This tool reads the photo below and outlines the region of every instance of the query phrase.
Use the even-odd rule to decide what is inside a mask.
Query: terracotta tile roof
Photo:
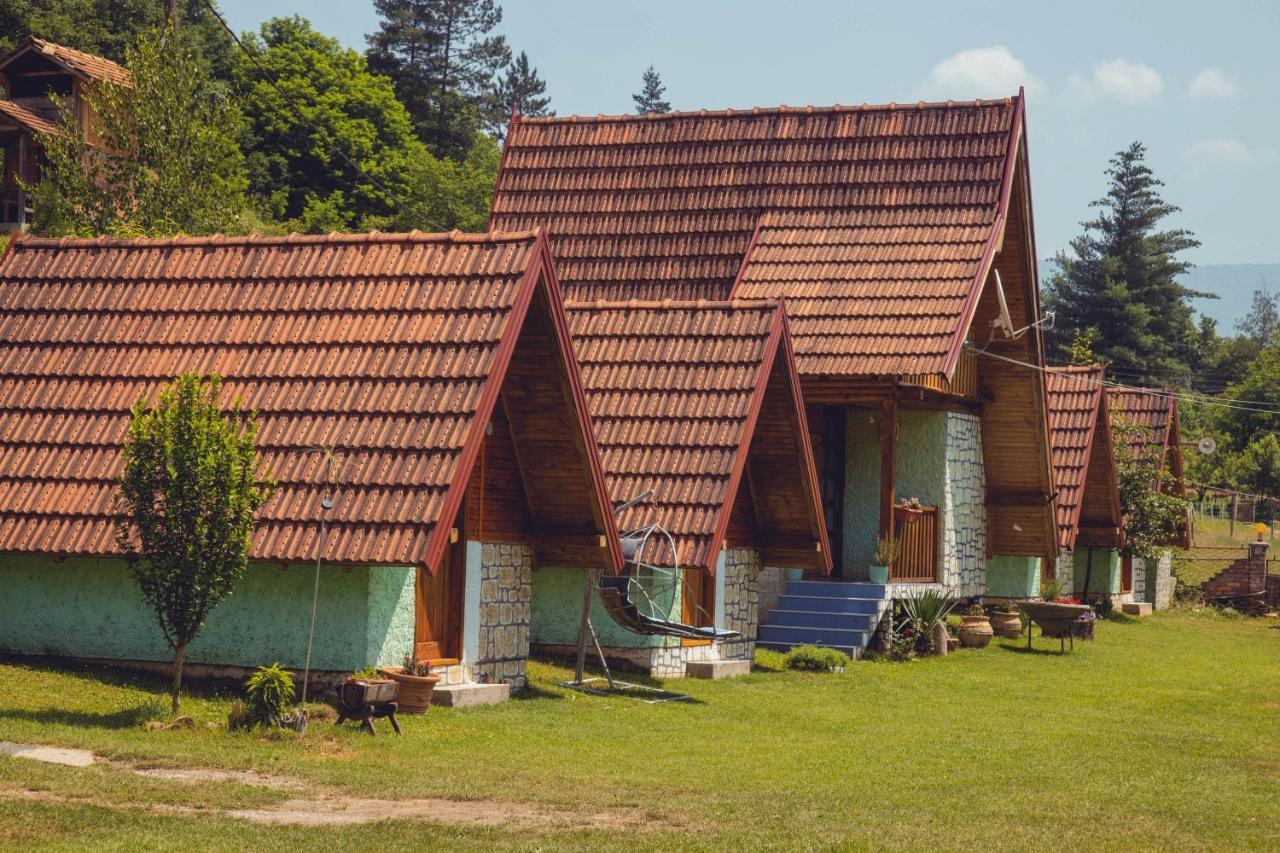
[[[1176,426],[1176,401],[1164,391],[1154,392],[1150,390],[1132,387],[1112,387],[1108,389],[1110,411],[1138,428],[1130,433],[1130,449],[1137,458],[1145,458],[1154,453],[1162,453],[1170,444],[1173,439],[1171,432]],[[1180,460],[1180,447],[1177,451]]]
[[[265,560],[315,559],[326,466],[313,448],[330,446],[341,460],[340,487],[330,515],[327,559],[360,563],[432,565],[446,537],[430,538],[438,520],[450,520],[466,484],[454,489],[483,437],[474,415],[491,409],[524,315],[540,276],[530,272],[547,242],[536,234],[411,234],[116,240],[14,239],[0,270],[0,551],[117,554],[112,531],[113,497],[130,405],[183,371],[221,374],[227,400],[236,394],[261,415],[259,450],[280,488],[261,514],[252,555]],[[596,475],[600,504],[607,517],[602,474]]]
[[[29,45],[39,52],[71,70],[89,79],[102,80],[124,86],[132,86],[132,78],[129,70],[110,60],[32,36],[10,53],[10,57],[15,56]]]
[[[51,133],[56,131],[59,125],[15,102],[7,100],[0,99],[0,115],[6,116],[17,123],[36,133]]]
[[[490,224],[502,228],[546,226],[552,236],[567,298],[787,298],[802,374],[943,373],[952,344],[965,330],[970,298],[980,286],[1004,205],[1021,117],[1021,99],[981,102],[712,112],[585,118],[518,119],[509,131]]]
[[[1048,369],[1045,374],[1049,422],[1049,434],[1057,494],[1056,511],[1060,547],[1068,551],[1074,546],[1086,485],[1086,478],[1095,444],[1096,429],[1102,415],[1099,408],[1105,404],[1102,367],[1061,367]]]
[[[629,509],[618,518],[619,530],[628,531],[657,521],[675,536],[679,565],[713,570],[726,530],[769,377],[779,359],[789,359],[784,314],[776,301],[616,302],[570,303],[566,306],[595,433],[612,500],[618,504],[651,489],[653,499]],[[788,487],[803,484],[804,457],[792,457]],[[801,490],[790,496],[792,504],[809,500],[816,520],[822,517],[816,489],[808,499]],[[649,556],[657,564],[672,565],[669,549],[663,546]],[[815,521],[825,556],[827,551],[823,524]],[[803,410],[797,393],[794,399],[803,426]],[[807,431],[800,431],[802,445],[807,448]],[[812,451],[806,457],[812,475]],[[810,537],[807,551],[815,551]]]

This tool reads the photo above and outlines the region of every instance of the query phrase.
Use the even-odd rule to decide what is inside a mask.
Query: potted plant
[[[1003,601],[994,606],[989,615],[992,628],[996,636],[1015,639],[1021,636],[1023,628],[1020,610],[1013,602]]]
[[[870,582],[874,584],[887,584],[889,577],[889,568],[896,556],[897,550],[897,544],[891,535],[877,537],[875,551],[875,562],[869,566],[869,574]]]
[[[985,648],[990,642],[994,635],[993,629],[984,609],[981,604],[976,603],[971,605],[962,617],[961,624],[958,631],[960,642],[963,646],[970,648]]]
[[[382,667],[379,671],[387,677],[399,683],[398,710],[404,713],[415,714],[425,714],[429,710],[434,689],[440,680],[440,676],[432,673],[428,663],[417,661],[413,653],[405,654],[404,666],[392,666]]]
[[[920,500],[916,497],[909,497],[897,503],[894,507],[894,517],[897,522],[908,524],[914,524],[923,514],[924,510],[924,506]]]

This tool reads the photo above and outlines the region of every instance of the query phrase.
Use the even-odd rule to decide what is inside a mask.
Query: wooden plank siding
[[[939,507],[927,506],[914,522],[895,522],[895,535],[899,550],[890,572],[890,581],[895,582],[936,582],[939,578],[940,550],[940,533],[941,529]]]

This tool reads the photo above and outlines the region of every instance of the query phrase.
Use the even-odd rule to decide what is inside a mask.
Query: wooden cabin
[[[736,631],[739,637],[721,641],[640,635],[615,624],[596,601],[593,621],[608,655],[625,660],[657,676],[683,676],[689,664],[701,664],[709,674],[748,666],[752,661],[762,603],[776,598],[786,580],[778,566],[795,566],[825,575],[832,565],[786,317],[779,302],[628,302],[568,303],[567,313],[610,496],[616,506],[650,493],[617,517],[622,534],[657,524],[671,534],[671,543],[659,535],[650,540],[642,561],[671,572],[679,586],[660,584],[651,596],[657,600],[669,588],[673,601],[660,603],[679,623]],[[582,572],[542,569],[534,579],[533,642],[554,651],[567,651],[576,639],[583,599]]]
[[[0,87],[4,88],[0,102],[0,151],[3,161],[3,180],[0,184],[0,233],[27,227],[32,217],[31,199],[26,189],[39,181],[42,157],[41,135],[56,132],[62,120],[54,98],[67,99],[84,128],[92,129],[90,110],[83,97],[85,86],[96,82],[132,86],[129,71],[111,61],[29,35],[0,62]]]
[[[430,662],[447,678],[439,693],[447,701],[470,690],[491,698],[524,683],[533,568],[541,564],[618,571],[622,557],[546,238],[538,234],[401,234],[112,240],[33,239],[16,234],[0,267],[0,459],[0,648],[19,653],[119,661],[167,661],[167,648],[133,584],[114,533],[116,481],[131,407],[183,372],[221,375],[227,400],[237,396],[260,416],[259,452],[278,489],[259,514],[248,574],[186,653],[189,661],[211,667],[250,667],[274,661],[295,669],[304,663],[315,561],[323,563],[312,667],[337,676],[372,665],[401,664],[407,654]]]
[[[1124,538],[1105,371],[1102,366],[1049,368],[1045,375],[1050,417],[1050,435],[1057,492],[1056,508],[1059,536],[1056,551],[1045,556],[1045,571],[1058,579],[1066,595],[1082,595],[1087,578],[1091,595],[1109,595],[1118,599],[1134,595],[1132,563],[1120,554]],[[1020,588],[1011,572],[999,594],[1009,597],[1033,597],[1039,594],[1038,578]]]
[[[908,584],[939,583],[959,596],[985,593],[987,560],[998,557],[1038,558],[1057,549],[1046,410],[1024,97],[989,101],[709,111],[636,116],[515,118],[509,129],[490,222],[501,229],[545,225],[553,236],[567,300],[783,298],[791,324],[837,578],[865,581],[878,536],[894,536],[901,547],[891,573],[890,595]]]

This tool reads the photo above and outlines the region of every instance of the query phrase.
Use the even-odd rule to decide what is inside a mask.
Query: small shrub
[[[1061,597],[1064,590],[1063,584],[1056,578],[1046,577],[1041,580],[1040,593],[1044,601],[1054,601]]]
[[[781,672],[786,669],[786,658],[784,653],[769,649],[756,647],[753,668],[757,670],[771,672]]]
[[[360,680],[370,680],[383,678],[376,666],[368,666],[352,673],[351,677]]]
[[[892,535],[885,535],[877,538],[875,548],[875,565],[880,566],[891,566],[896,558],[898,546]]]
[[[404,656],[403,663],[404,674],[418,677],[422,677],[432,674],[428,662],[418,661],[413,652],[409,652]]]
[[[292,673],[284,669],[278,663],[268,667],[264,666],[258,667],[246,682],[247,706],[250,723],[271,727],[278,727],[284,724],[286,708],[294,701],[294,690]]]
[[[986,611],[982,605],[978,603],[974,603],[967,608],[964,615],[972,617],[976,616],[979,617],[984,617],[987,615]]]
[[[785,668],[792,670],[816,672],[828,672],[842,669],[850,663],[850,659],[848,655],[835,649],[808,645],[804,645],[793,648],[785,654]]]

